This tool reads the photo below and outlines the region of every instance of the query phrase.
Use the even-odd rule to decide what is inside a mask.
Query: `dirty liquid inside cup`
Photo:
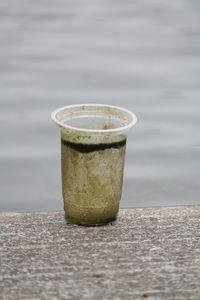
[[[78,105],[65,107],[57,110],[53,113],[52,117],[61,129],[61,154],[62,186],[65,215],[66,221],[83,225],[101,225],[115,220],[118,213],[122,190],[124,163],[126,144],[126,136],[124,133],[130,126],[130,124],[136,122],[136,118],[131,112],[115,107],[103,105],[95,105],[90,104],[86,105]]]

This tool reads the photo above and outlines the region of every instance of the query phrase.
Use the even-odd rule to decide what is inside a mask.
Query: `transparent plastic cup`
[[[123,175],[126,143],[126,132],[136,123],[137,119],[133,113],[125,109],[116,106],[93,104],[83,104],[79,105],[73,105],[60,108],[54,111],[51,116],[54,122],[60,127],[61,135],[61,158],[62,180],[62,187],[65,215],[66,220],[69,222],[82,225],[99,225],[108,223],[116,220],[122,192]]]

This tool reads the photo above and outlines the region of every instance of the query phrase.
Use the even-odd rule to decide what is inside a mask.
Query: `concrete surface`
[[[187,207],[174,207],[131,209],[121,209],[118,220],[115,224],[101,227],[85,227],[66,224],[62,212],[18,213],[0,213],[0,299],[74,299],[141,299],[145,298],[152,299],[192,299],[199,300],[200,290],[200,206],[189,206]]]

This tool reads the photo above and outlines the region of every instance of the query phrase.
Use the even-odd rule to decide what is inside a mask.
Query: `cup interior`
[[[55,122],[58,125],[69,130],[86,132],[91,133],[101,133],[108,132],[112,133],[120,131],[121,132],[127,130],[135,124],[137,120],[136,116],[130,111],[116,106],[103,105],[95,104],[85,104],[81,105],[73,105],[60,108],[56,110],[52,113],[52,118]]]

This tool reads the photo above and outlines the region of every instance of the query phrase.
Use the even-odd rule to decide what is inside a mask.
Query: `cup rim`
[[[129,110],[118,106],[104,104],[88,103],[86,104],[81,104],[69,105],[61,107],[55,110],[51,113],[51,119],[60,127],[65,128],[72,131],[79,132],[88,133],[93,134],[91,133],[102,134],[106,134],[104,133],[112,134],[120,132],[124,132],[126,131],[136,124],[137,120],[137,118],[135,114]],[[65,109],[77,108],[78,107],[103,107],[118,110],[125,113],[130,117],[131,117],[131,121],[126,125],[111,129],[89,129],[77,127],[65,124],[64,123],[59,121],[56,116],[59,112]]]

